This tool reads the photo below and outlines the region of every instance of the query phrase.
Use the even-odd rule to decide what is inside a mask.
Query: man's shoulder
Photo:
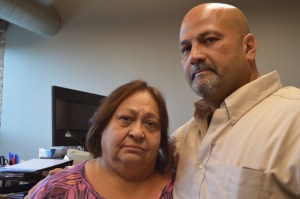
[[[197,123],[194,117],[193,117],[177,129],[171,136],[173,140],[176,144],[177,145],[181,143],[189,134],[194,134],[191,132],[198,131],[198,128]]]
[[[277,96],[284,98],[284,99],[299,100],[300,103],[300,89],[296,87],[290,86],[286,86],[288,87],[283,87],[277,91],[272,95]]]
[[[179,158],[179,152],[183,145],[183,144],[188,137],[189,137],[188,135],[192,134],[192,130],[194,130],[196,129],[195,124],[196,126],[196,122],[194,118],[195,117],[193,117],[176,130],[171,136],[172,139],[175,147],[174,156],[176,164],[177,165]]]
[[[172,137],[177,137],[177,136],[186,132],[187,132],[187,128],[188,129],[195,125],[195,120],[193,116],[191,119],[186,122],[175,131],[172,135]]]

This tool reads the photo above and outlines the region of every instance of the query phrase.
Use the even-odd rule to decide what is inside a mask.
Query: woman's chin
[[[141,155],[132,153],[131,154],[127,154],[119,158],[121,161],[122,162],[128,164],[132,163],[134,164],[139,163],[143,163],[145,162],[143,157]]]

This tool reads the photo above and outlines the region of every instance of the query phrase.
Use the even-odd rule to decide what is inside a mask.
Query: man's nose
[[[194,43],[192,47],[189,60],[191,65],[194,65],[200,63],[205,62],[206,57],[204,52],[204,48],[200,45],[198,43]]]

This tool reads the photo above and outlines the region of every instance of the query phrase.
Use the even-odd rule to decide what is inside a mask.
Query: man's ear
[[[250,33],[246,35],[243,40],[243,45],[244,51],[246,55],[249,59],[254,59],[256,55],[256,40],[253,34]]]

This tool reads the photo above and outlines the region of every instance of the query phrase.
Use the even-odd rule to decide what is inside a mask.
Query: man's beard
[[[221,85],[220,80],[220,76],[217,69],[214,65],[209,65],[202,63],[201,64],[193,65],[190,73],[191,87],[192,89],[195,93],[203,98],[206,98],[214,96],[220,89]],[[212,73],[208,75],[210,76],[208,77],[201,77],[202,75],[195,76],[195,73],[200,70],[208,70]]]

